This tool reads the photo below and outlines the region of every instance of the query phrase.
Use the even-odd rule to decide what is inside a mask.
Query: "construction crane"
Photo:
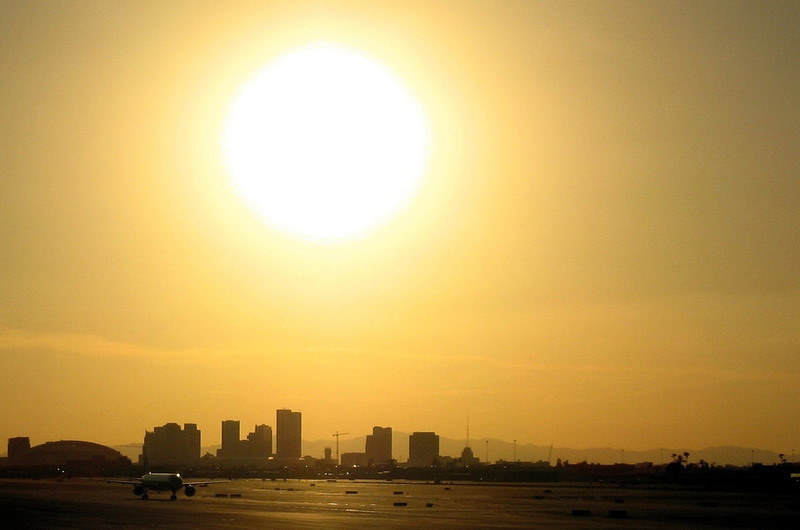
[[[339,459],[339,437],[342,435],[347,435],[350,433],[341,433],[337,431],[332,436],[336,438],[336,465],[338,466],[340,462]]]

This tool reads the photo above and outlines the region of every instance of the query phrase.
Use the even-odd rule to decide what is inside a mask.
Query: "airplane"
[[[149,472],[138,479],[105,479],[105,482],[111,483],[126,484],[133,485],[133,494],[139,496],[144,500],[148,499],[148,491],[171,491],[172,493],[170,500],[177,500],[176,491],[182,488],[187,497],[195,495],[197,486],[204,486],[209,484],[224,483],[229,483],[230,480],[192,482],[185,482],[179,473],[153,473]]]

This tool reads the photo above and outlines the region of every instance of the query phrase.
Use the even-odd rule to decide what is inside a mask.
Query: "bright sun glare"
[[[274,226],[283,231],[314,241],[335,241],[362,235],[401,208],[414,192],[425,169],[428,139],[427,123],[420,105],[406,90],[402,82],[383,66],[354,51],[331,45],[313,45],[290,52],[271,63],[243,88],[228,114],[223,139],[231,178],[240,195]]]

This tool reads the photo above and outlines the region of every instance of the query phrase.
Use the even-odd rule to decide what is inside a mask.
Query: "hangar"
[[[45,443],[15,454],[6,460],[5,465],[7,471],[13,471],[17,474],[49,475],[58,474],[70,476],[108,476],[129,473],[132,464],[131,460],[112,448],[91,442],[70,440]]]

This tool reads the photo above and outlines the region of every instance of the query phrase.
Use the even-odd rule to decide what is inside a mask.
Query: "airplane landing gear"
[[[170,500],[174,501],[177,500],[177,496],[174,492],[170,497]]]
[[[147,493],[143,494],[141,496],[142,501],[143,500],[148,500],[148,498],[149,498]]]

